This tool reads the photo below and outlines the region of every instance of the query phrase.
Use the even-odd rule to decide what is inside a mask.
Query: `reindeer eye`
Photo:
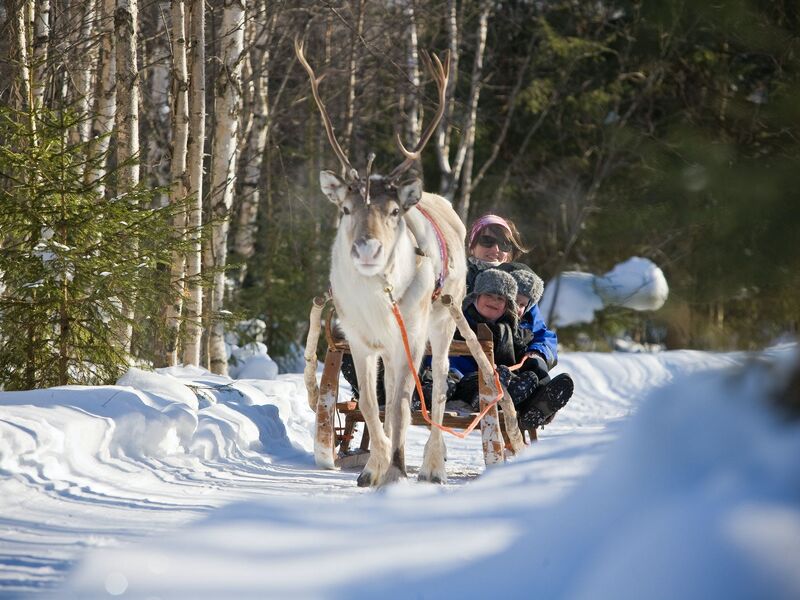
[[[350,211],[351,212],[349,208],[345,206],[343,206],[342,209],[343,214],[346,215],[350,215]]]
[[[391,216],[395,217],[399,215],[400,213],[400,209],[398,208],[396,208],[391,212]]]

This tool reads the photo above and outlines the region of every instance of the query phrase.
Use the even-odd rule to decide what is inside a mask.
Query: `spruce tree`
[[[114,336],[129,322],[143,347],[142,336],[153,336],[163,329],[153,322],[163,304],[173,301],[176,290],[171,290],[163,274],[172,250],[182,243],[171,234],[170,221],[173,212],[182,207],[150,208],[157,191],[139,186],[123,197],[104,196],[102,190],[114,190],[115,169],[87,184],[84,173],[95,172],[95,161],[107,161],[107,155],[93,156],[85,142],[70,143],[67,133],[84,116],[39,107],[27,113],[0,107],[0,299],[0,387],[9,390],[39,388],[56,385],[112,383],[133,360]],[[135,297],[137,318],[129,319],[122,305]]]

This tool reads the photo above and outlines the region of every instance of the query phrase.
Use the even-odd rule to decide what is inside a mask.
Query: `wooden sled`
[[[328,345],[321,379],[318,389],[316,382],[316,348],[322,311],[328,302],[325,298],[314,298],[305,356],[306,362],[305,380],[309,395],[309,404],[316,413],[315,460],[318,466],[325,468],[349,468],[364,467],[369,456],[369,433],[364,425],[359,448],[351,448],[357,424],[365,421],[356,400],[339,401],[339,382],[343,357],[350,352],[346,340],[334,336],[331,325],[333,310],[330,310],[325,321],[325,334]],[[492,406],[480,422],[484,462],[488,466],[504,462],[507,455],[516,455],[525,445],[537,440],[536,428],[520,430],[515,409],[509,397],[505,395],[496,406]],[[479,413],[461,414],[445,409],[443,425],[457,429],[466,429]],[[486,379],[483,371],[478,369],[480,404],[481,410],[496,397],[495,382]],[[488,360],[488,364],[493,364],[493,343],[491,331],[482,323],[477,331],[477,341]],[[472,354],[466,341],[453,340],[448,355],[464,356]],[[411,410],[411,424],[430,427],[424,419],[421,410]],[[498,412],[498,405],[504,410]]]

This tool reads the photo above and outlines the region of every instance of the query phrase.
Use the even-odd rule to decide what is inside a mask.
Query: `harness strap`
[[[442,232],[439,226],[433,218],[418,204],[416,206],[422,215],[427,219],[434,229],[439,247],[442,264],[442,269],[437,278],[436,285],[431,300],[434,301],[441,295],[444,283],[448,273],[448,265],[449,261],[446,243]]]
[[[497,394],[494,399],[487,403],[481,411],[474,418],[465,430],[459,431],[431,420],[426,405],[420,379],[414,366],[407,334],[403,319],[396,301],[392,297],[390,288],[386,288],[391,304],[391,308],[399,327],[408,365],[413,377],[420,400],[422,414],[425,421],[431,426],[464,440],[476,427],[484,416],[502,399],[503,393],[496,368],[494,372],[494,383]]]

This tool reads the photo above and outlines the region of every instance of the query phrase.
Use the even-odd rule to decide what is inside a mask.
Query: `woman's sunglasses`
[[[490,248],[497,245],[500,250],[504,252],[510,252],[513,247],[511,242],[504,239],[500,239],[487,235],[479,235],[476,242],[481,246],[486,248]]]

